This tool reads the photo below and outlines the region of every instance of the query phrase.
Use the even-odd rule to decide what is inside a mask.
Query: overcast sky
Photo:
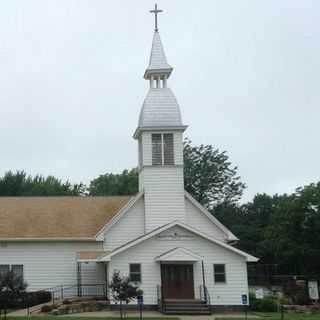
[[[257,192],[276,193],[291,192],[298,186],[319,180],[320,172],[320,94],[319,86],[320,64],[320,1],[268,0],[230,0],[168,1],[162,0],[157,3],[164,11],[159,18],[159,29],[169,63],[175,68],[168,84],[176,95],[181,107],[184,123],[190,125],[185,134],[196,144],[212,144],[221,150],[227,151],[233,164],[238,166],[242,179],[248,186],[243,201],[250,200]],[[136,127],[140,109],[149,85],[142,77],[149,58],[153,33],[153,16],[148,12],[154,5],[154,1],[58,0],[0,1],[0,175],[9,170],[23,169],[32,174],[52,175],[75,182],[86,182],[104,172],[119,172],[137,165],[137,147],[132,135]]]

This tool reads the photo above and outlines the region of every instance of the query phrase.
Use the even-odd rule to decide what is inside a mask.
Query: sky
[[[157,6],[165,11],[159,15],[159,30],[169,63],[175,68],[168,82],[180,104],[184,123],[189,126],[185,134],[195,145],[210,144],[222,151],[226,150],[232,163],[247,186],[242,201],[250,201],[256,193],[278,193],[293,192],[296,187],[320,180],[320,92],[319,88],[320,62],[320,0],[224,0],[174,1],[160,0]],[[132,136],[137,124],[140,109],[149,86],[142,76],[148,63],[153,33],[153,15],[149,13],[155,2],[148,0],[131,1],[83,0],[11,0],[0,2],[0,175],[9,170],[24,170],[31,174],[53,175],[64,180],[87,183],[98,175],[108,172],[117,172],[137,166],[137,145]]]

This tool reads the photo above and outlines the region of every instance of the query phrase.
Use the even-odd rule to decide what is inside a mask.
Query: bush
[[[271,296],[267,296],[262,299],[257,299],[254,294],[250,293],[250,308],[252,311],[267,312],[273,312],[277,311],[278,307],[277,306],[277,302],[275,298]]]
[[[70,300],[66,299],[64,299],[62,303],[65,305],[73,304],[72,303]]]
[[[41,308],[41,312],[44,313],[48,313],[53,310],[53,307],[50,305],[43,305]]]

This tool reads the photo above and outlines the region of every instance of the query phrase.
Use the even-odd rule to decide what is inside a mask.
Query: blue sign
[[[143,295],[139,295],[138,297],[137,295],[137,301],[139,305],[143,305]]]
[[[242,304],[244,305],[248,305],[248,296],[246,294],[242,294],[244,295],[241,295]]]

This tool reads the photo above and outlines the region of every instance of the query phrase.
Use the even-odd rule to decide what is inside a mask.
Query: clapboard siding
[[[140,198],[128,212],[114,225],[105,233],[104,250],[108,251],[112,250],[121,245],[144,234],[144,203],[143,198]]]
[[[158,227],[176,220],[185,221],[185,208],[184,197],[183,174],[183,168],[175,166],[169,167],[147,167],[143,170],[145,202],[145,213],[146,233]]]
[[[212,305],[241,305],[241,294],[248,294],[248,289],[246,267],[246,263],[244,258],[203,238],[178,227],[174,227],[164,232],[173,234],[176,232],[183,234],[189,234],[190,238],[183,238],[175,240],[156,236],[137,245],[113,257],[110,263],[109,275],[111,278],[113,270],[120,270],[121,273],[127,275],[129,271],[129,263],[142,263],[142,278],[141,289],[143,290],[146,304],[157,304],[157,294],[156,289],[157,285],[161,284],[160,265],[154,258],[160,255],[171,249],[178,247],[184,247],[203,257],[204,263],[206,284],[210,294]],[[213,263],[222,263],[226,264],[227,276],[227,284],[214,284],[213,267]],[[199,287],[202,283],[202,277],[201,262],[194,263],[194,284],[196,297],[199,297]]]
[[[219,228],[202,212],[196,207],[193,205],[189,199],[185,198],[186,218],[186,223],[190,225],[211,237],[224,241],[228,240],[227,239],[227,235]]]
[[[75,285],[77,282],[77,273],[76,254],[80,251],[102,250],[102,243],[94,242],[95,243],[83,242],[27,242],[8,242],[6,246],[0,246],[0,264],[22,264],[24,267],[24,278],[28,285],[28,290],[37,290],[62,285]],[[104,273],[103,264],[90,263],[88,264],[82,264],[82,283],[104,283]]]

